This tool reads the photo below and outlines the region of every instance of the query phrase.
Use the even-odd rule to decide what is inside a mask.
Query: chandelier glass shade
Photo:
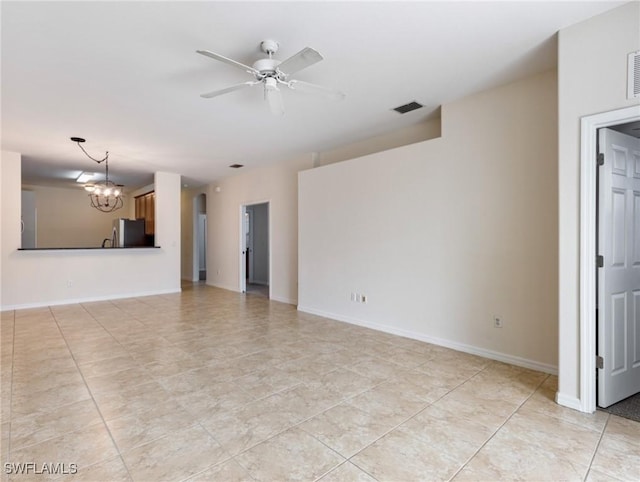
[[[77,143],[86,156],[98,164],[105,163],[105,180],[85,184],[84,188],[88,193],[92,207],[102,212],[112,212],[123,207],[123,192],[122,185],[116,184],[109,179],[108,150],[103,159],[96,159],[89,155],[81,144],[86,140],[78,137],[72,137],[71,140]]]
[[[111,181],[107,179],[105,181],[101,181],[85,185],[84,188],[88,193],[91,202],[91,206],[103,212],[111,212],[123,207],[122,188]]]

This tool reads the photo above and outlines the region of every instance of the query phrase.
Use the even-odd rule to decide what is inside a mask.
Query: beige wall
[[[299,176],[299,309],[443,345],[554,373],[557,365],[557,82],[555,70],[442,106],[443,137],[303,172]],[[353,292],[367,295],[367,303],[354,303],[350,298]],[[493,327],[493,315],[501,315],[505,324],[501,330]]]
[[[580,117],[639,104],[638,100],[626,100],[627,54],[640,49],[640,3],[632,2],[560,31],[558,52],[559,74],[558,96],[559,102],[559,279],[559,336],[560,340],[558,401],[573,406],[579,406],[579,381],[580,363],[579,343],[580,335],[579,310],[579,257],[580,235],[579,215],[580,177],[579,173],[580,137]]]
[[[86,192],[81,187],[71,188],[66,188],[45,186],[23,185],[21,189],[35,192],[37,216],[36,244],[38,248],[73,247],[99,247],[104,238],[111,238],[112,220],[121,217],[128,217],[130,200],[129,196],[124,197],[124,207],[111,213],[104,213],[92,208]]]
[[[378,136],[371,137],[364,140],[318,153],[316,167],[326,165],[367,155],[435,138],[440,137],[441,133],[441,122],[440,117],[432,120],[422,122],[388,133]]]
[[[156,172],[154,176],[155,206],[155,246],[160,246],[165,258],[156,263],[154,271],[147,273],[148,276],[156,276],[155,270],[161,270],[163,280],[171,290],[180,291],[181,233],[181,227],[180,216],[181,212],[180,203],[181,178],[178,173]]]
[[[297,221],[297,174],[300,170],[310,168],[312,164],[310,157],[280,163],[271,167],[259,168],[220,181],[209,186],[207,194],[208,235],[207,260],[207,284],[237,291],[239,290],[240,257],[240,212],[242,205],[269,201],[269,212],[271,248],[271,279],[270,290],[272,299],[293,304],[297,303],[297,264],[298,260]]]
[[[20,251],[21,154],[2,151],[0,158],[1,197],[0,202],[2,229],[0,235],[2,240],[0,258],[1,279],[0,288],[0,306],[2,310],[167,293],[180,292],[180,175],[160,172],[155,175],[157,217],[156,222],[156,242],[163,248],[55,250]]]
[[[181,278],[185,280],[193,281],[198,279],[199,273],[194,272],[194,238],[193,234],[194,228],[194,199],[207,192],[207,186],[197,188],[183,189],[181,193],[181,230],[182,234],[181,241]],[[197,209],[204,209],[203,205]]]

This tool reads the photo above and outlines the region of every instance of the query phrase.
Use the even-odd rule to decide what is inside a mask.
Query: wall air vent
[[[628,58],[628,81],[627,83],[628,87],[627,98],[629,99],[640,98],[640,51],[629,53]]]
[[[415,101],[406,104],[395,108],[393,110],[401,114],[404,114],[423,107],[423,105]]]
[[[240,164],[233,164],[228,167],[236,169],[244,167],[244,165]]]

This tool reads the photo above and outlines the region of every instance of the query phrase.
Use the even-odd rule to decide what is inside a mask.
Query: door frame
[[[239,291],[242,293],[246,293],[246,280],[247,276],[246,269],[246,261],[243,254],[245,248],[244,244],[246,236],[244,225],[244,217],[247,207],[262,204],[267,204],[269,214],[271,211],[271,203],[270,199],[242,203],[239,207],[239,271]],[[269,300],[271,297],[272,271],[272,216],[268,215],[268,253],[269,275],[268,279],[269,287]]]
[[[196,266],[196,277],[198,281],[206,281],[207,273],[207,241],[208,221],[207,212],[197,214],[197,227],[196,234],[198,237],[197,243],[198,251],[196,257],[198,263]],[[204,264],[204,270],[205,276],[204,280],[200,279],[201,264]],[[202,230],[200,228],[201,220],[203,221]]]
[[[250,208],[254,205],[245,206],[246,212],[250,213],[248,219],[249,229],[247,247],[247,254],[248,259],[247,263],[249,268],[249,272],[245,274],[245,279],[249,279],[249,283],[253,283],[254,275],[254,261],[253,257],[254,249],[254,210]]]
[[[202,213],[198,212],[198,200],[201,195],[204,196],[205,202],[206,204],[207,198],[206,193],[199,193],[192,197],[192,273],[192,282],[199,282],[199,266],[200,240],[198,235],[199,219],[199,215],[202,214],[207,215],[207,212]],[[205,231],[204,251],[205,249],[205,261],[206,259],[208,233]],[[207,226],[208,224],[208,217],[207,219]]]
[[[580,365],[579,369],[580,385],[580,411],[590,413],[596,410],[597,383],[596,378],[596,289],[597,285],[596,266],[596,253],[597,226],[596,220],[597,206],[596,192],[597,178],[597,131],[601,128],[640,120],[640,106],[632,106],[581,118],[580,173],[580,210],[579,301]]]

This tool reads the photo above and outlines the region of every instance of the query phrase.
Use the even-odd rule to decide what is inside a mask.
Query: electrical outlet
[[[67,287],[70,288],[73,286],[73,280],[68,280],[67,283]]]
[[[502,328],[503,326],[503,319],[499,316],[495,315],[497,316],[494,316],[493,321],[494,328]]]
[[[366,303],[367,301],[367,296],[363,294],[359,293],[352,292],[351,295],[351,301],[353,302],[362,303]]]

